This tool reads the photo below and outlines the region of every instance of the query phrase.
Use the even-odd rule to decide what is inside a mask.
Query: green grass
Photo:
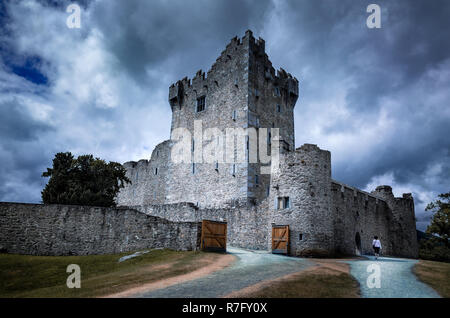
[[[132,252],[110,255],[70,256],[35,256],[0,254],[0,297],[89,297],[105,295],[122,291],[140,284],[152,282],[157,280],[187,273],[196,270],[205,264],[204,260],[210,257],[209,253],[199,252],[180,252],[169,250],[154,250],[149,253],[118,263],[118,259],[122,256],[132,254]],[[66,285],[67,277],[71,274],[66,271],[68,264],[78,264],[81,269],[81,289],[69,289]]]
[[[427,284],[437,291],[441,296],[446,298],[450,298],[450,263],[424,260],[420,260],[414,267],[414,272],[418,279]]]
[[[314,271],[306,271],[287,279],[275,282],[257,291],[243,295],[243,297],[258,298],[354,298],[359,297],[359,284],[350,274],[339,272],[330,273],[330,270],[324,271],[319,269]]]

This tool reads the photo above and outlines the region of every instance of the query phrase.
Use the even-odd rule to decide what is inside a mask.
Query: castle
[[[199,221],[203,219],[228,221],[228,244],[245,248],[270,250],[272,225],[290,225],[289,254],[299,256],[330,256],[339,254],[352,255],[372,253],[371,241],[375,234],[381,238],[384,254],[414,258],[418,256],[413,197],[404,193],[402,198],[395,198],[389,186],[379,186],[370,194],[331,179],[331,156],[329,151],[319,149],[316,145],[307,144],[295,149],[294,110],[299,94],[299,81],[282,69],[276,71],[265,52],[265,41],[260,38],[256,40],[248,30],[243,38],[234,37],[208,72],[198,71],[193,79],[184,78],[169,87],[169,102],[172,112],[171,139],[156,145],[149,160],[124,163],[128,177],[133,182],[121,190],[117,198],[118,205],[133,208],[150,215],[157,216],[173,221]],[[212,148],[212,160],[204,159]],[[174,159],[180,153],[184,153],[183,160]]]

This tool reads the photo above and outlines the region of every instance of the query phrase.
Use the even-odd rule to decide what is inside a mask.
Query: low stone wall
[[[176,250],[198,250],[200,242],[201,227],[199,222],[176,222],[149,215],[130,208],[106,208],[81,206],[30,204],[0,202],[0,250],[4,252],[21,254],[42,255],[73,255],[110,254],[152,248],[168,248]]]

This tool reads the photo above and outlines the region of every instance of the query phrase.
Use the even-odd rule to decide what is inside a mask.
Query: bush
[[[419,254],[419,258],[427,260],[439,261],[444,262],[450,262],[450,249],[444,244],[433,238],[427,240],[425,239],[421,240],[420,243]]]

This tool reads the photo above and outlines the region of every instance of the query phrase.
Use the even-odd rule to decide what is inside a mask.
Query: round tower
[[[291,255],[300,256],[329,256],[334,253],[333,228],[333,221],[331,213],[331,156],[329,151],[322,150],[315,145],[306,144],[294,151],[281,154],[280,167],[274,167],[272,175],[270,197],[273,202],[271,212],[270,222],[275,225],[289,225],[290,234],[289,239],[290,244],[289,249]]]

